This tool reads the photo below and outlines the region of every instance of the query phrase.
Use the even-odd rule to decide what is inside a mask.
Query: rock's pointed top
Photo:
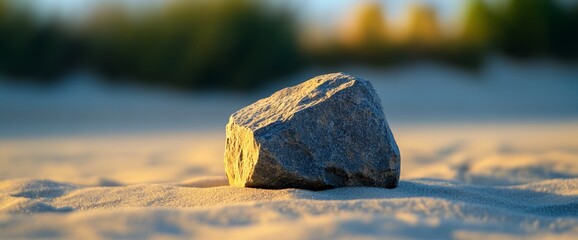
[[[315,105],[329,98],[338,92],[349,87],[357,81],[367,82],[365,80],[358,78],[339,72],[317,76],[296,86],[285,88],[276,92],[270,96],[260,100],[234,113],[231,118],[235,123],[252,129],[256,129],[264,127],[274,122],[290,118],[294,113]]]

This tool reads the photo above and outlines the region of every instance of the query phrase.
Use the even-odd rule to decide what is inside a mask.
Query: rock
[[[232,114],[226,127],[226,146],[224,163],[230,186],[266,188],[276,189],[283,188],[300,188],[316,190],[338,187],[353,186],[361,186],[395,188],[398,184],[400,172],[400,154],[392,133],[385,118],[380,100],[370,82],[340,73],[317,76],[299,85],[283,89]]]

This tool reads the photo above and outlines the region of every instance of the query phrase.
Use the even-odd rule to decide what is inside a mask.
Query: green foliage
[[[5,74],[38,78],[42,78],[46,81],[51,81],[61,74],[70,70],[72,63],[74,44],[70,43],[66,31],[55,23],[41,24],[36,23],[29,13],[11,9],[4,0],[0,4],[0,71]]]
[[[97,66],[98,70],[113,75],[147,80],[152,83],[156,83],[185,88],[211,87],[243,89],[256,86],[274,77],[290,72],[298,67],[299,52],[296,43],[296,31],[291,15],[285,12],[271,12],[253,1],[217,1],[187,2],[181,1],[176,4],[167,6],[163,11],[152,13],[141,19],[131,19],[124,13],[107,11],[106,18],[100,19],[96,16],[89,31],[85,32],[91,51],[89,55],[90,65]]]
[[[510,0],[504,9],[500,12],[497,27],[498,31],[497,42],[499,49],[508,54],[517,57],[527,57],[539,55],[568,55],[576,54],[569,51],[576,43],[575,39],[569,35],[576,31],[578,26],[570,22],[571,15],[562,9],[556,1],[548,0]]]
[[[460,36],[463,42],[468,45],[472,46],[481,47],[488,47],[488,46],[495,36],[495,17],[491,10],[483,0],[471,0],[466,11],[466,16],[464,20],[464,24],[462,30],[461,28]]]
[[[551,35],[550,46],[550,50],[554,56],[564,59],[578,59],[578,4],[576,4],[570,9],[558,9],[562,13],[556,16],[552,16],[553,20],[549,29],[549,34]]]
[[[524,59],[532,57],[554,57],[562,59],[576,59],[578,55],[578,21],[572,19],[577,19],[578,11],[565,10],[559,2],[551,0],[509,0],[500,8],[490,8],[484,0],[473,0],[466,11],[465,23],[460,35],[459,41],[455,43],[453,51],[459,50],[464,55],[458,57],[458,62],[472,62],[471,60],[480,60],[486,52],[496,50],[512,57]],[[574,3],[572,7],[578,10],[578,4]],[[450,56],[458,56],[454,54]]]

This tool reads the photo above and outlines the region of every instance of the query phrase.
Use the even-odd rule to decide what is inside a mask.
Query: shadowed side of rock
[[[379,98],[368,81],[338,73],[319,76],[296,86],[281,90],[270,96],[240,110],[232,115],[227,126],[227,139],[225,157],[225,168],[231,185],[238,186],[269,188],[289,188],[322,189],[347,186],[396,187],[399,180],[400,166],[400,158],[399,151],[384,115]]]

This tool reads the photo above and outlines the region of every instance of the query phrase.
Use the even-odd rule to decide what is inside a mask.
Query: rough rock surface
[[[235,186],[266,188],[301,188],[314,190],[350,186],[364,186],[394,188],[398,185],[400,170],[400,154],[392,133],[385,118],[380,101],[370,82],[340,73],[317,76],[299,85],[283,89],[232,114],[226,127],[226,146],[224,163],[230,185]]]

